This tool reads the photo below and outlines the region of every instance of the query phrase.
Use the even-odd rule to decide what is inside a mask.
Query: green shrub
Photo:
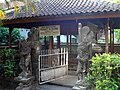
[[[15,50],[13,49],[8,48],[10,49],[6,48],[5,48],[0,50],[0,55],[2,60],[10,59],[14,59]]]
[[[120,89],[120,55],[118,54],[108,54],[105,53],[101,54],[97,54],[92,58],[92,62],[90,68],[90,72],[88,76],[87,75],[86,80],[90,83],[92,88],[95,90],[118,90],[119,87]]]
[[[1,76],[4,78],[12,78],[16,76],[16,72],[15,61],[10,60],[6,60],[5,62],[1,64],[2,74]]]
[[[3,78],[13,78],[16,74],[17,70],[16,72],[17,68],[16,70],[16,63],[14,59],[15,51],[14,49],[9,49],[5,48],[5,49],[0,50],[0,54],[1,58],[0,63],[0,76]]]

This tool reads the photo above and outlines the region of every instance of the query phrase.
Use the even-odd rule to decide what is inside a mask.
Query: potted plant
[[[92,62],[90,68],[90,72],[86,78],[87,82],[89,82],[89,83],[93,90],[120,90],[120,55],[118,54],[112,54],[108,53],[110,54],[102,53],[104,54],[97,54],[92,58]]]

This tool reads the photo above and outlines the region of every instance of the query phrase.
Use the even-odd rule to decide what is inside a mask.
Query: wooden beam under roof
[[[77,15],[79,14],[71,15],[67,15],[53,16],[38,17],[25,18],[13,19],[7,20],[3,20],[2,23],[3,21],[3,25],[11,25],[25,23],[30,23],[39,22],[50,21],[54,21],[69,20],[76,20],[87,19],[91,19],[106,18],[120,18],[120,12],[118,11],[119,12],[115,11],[117,12],[113,12],[105,13],[106,12],[102,13],[95,13],[91,14],[93,13],[89,14],[85,13],[86,14]]]

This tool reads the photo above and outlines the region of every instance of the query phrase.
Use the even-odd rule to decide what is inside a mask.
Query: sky
[[[6,1],[4,0],[0,0],[0,3],[4,3]],[[9,1],[11,0],[6,0]]]
[[[0,4],[1,3],[5,2],[5,0],[0,0]],[[11,0],[6,0],[9,1]]]
[[[5,0],[0,0],[0,3],[3,3],[4,1]]]

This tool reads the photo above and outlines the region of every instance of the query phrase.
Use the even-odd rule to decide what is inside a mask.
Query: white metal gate
[[[59,49],[45,50],[41,50],[41,52],[39,56],[39,84],[43,84],[44,83],[49,82],[56,79],[61,77],[65,75],[67,75],[68,71],[68,49],[64,48]]]

